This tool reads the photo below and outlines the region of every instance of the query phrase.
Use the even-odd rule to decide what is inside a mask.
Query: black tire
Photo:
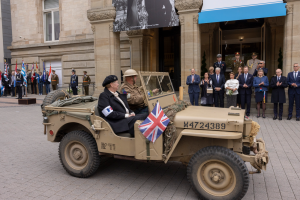
[[[64,136],[60,143],[59,148],[59,156],[61,163],[66,171],[72,176],[82,178],[86,178],[91,176],[98,170],[100,163],[100,157],[95,139],[89,134],[83,131],[72,131]]]
[[[62,100],[67,98],[71,98],[70,97],[68,93],[61,90],[56,90],[51,92],[44,98],[43,102],[42,106],[41,104],[42,111],[45,111],[45,106],[49,105],[58,100]]]
[[[216,200],[237,200],[242,199],[247,192],[249,185],[249,173],[247,168],[243,160],[235,153],[231,150],[223,147],[217,146],[209,146],[211,147],[206,147],[198,151],[191,159],[188,165],[187,172],[187,177],[189,182],[194,190],[202,200],[207,200],[211,199]]]

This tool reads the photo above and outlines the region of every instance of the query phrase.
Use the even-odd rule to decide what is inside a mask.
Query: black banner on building
[[[117,11],[116,18],[114,24],[114,32],[118,32],[122,31],[155,28],[166,27],[179,26],[179,18],[176,12],[174,4],[174,0],[113,0],[113,4],[116,8],[116,13]]]

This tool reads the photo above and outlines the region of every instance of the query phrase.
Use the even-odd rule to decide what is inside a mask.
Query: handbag
[[[212,87],[207,87],[207,94],[212,94],[213,92],[213,91]]]

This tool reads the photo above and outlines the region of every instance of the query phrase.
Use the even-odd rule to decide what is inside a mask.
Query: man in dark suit
[[[294,71],[289,73],[287,78],[287,82],[289,87],[288,93],[289,95],[289,114],[287,120],[291,120],[292,116],[294,102],[295,100],[296,106],[296,120],[299,121],[300,121],[300,76],[299,67],[298,63],[295,63],[294,66]]]
[[[244,109],[245,109],[245,105],[247,102],[247,106],[246,115],[249,116],[250,116],[251,97],[252,91],[253,79],[253,75],[249,74],[248,72],[248,68],[246,65],[244,68],[244,73],[240,75],[238,79],[239,81],[239,85],[241,97],[241,108]]]
[[[278,103],[279,105],[279,120],[282,120],[283,107],[283,103],[287,103],[286,102],[285,88],[288,86],[287,82],[287,78],[284,76],[282,76],[282,71],[281,69],[277,69],[276,71],[276,75],[272,77],[270,82],[270,86],[272,89],[272,95],[271,102],[274,103],[274,116],[273,120],[276,120],[278,115]]]
[[[112,128],[115,133],[130,133],[133,138],[134,136],[134,123],[138,120],[145,120],[149,114],[135,114],[129,107],[127,100],[127,94],[120,94],[118,91],[117,93],[119,85],[117,76],[111,75],[106,77],[102,84],[103,87],[105,87],[104,92],[100,94],[98,104],[98,109],[100,116],[108,122]]]
[[[215,70],[215,74],[211,76],[213,88],[214,90],[214,97],[215,107],[220,107],[224,108],[224,91],[225,77],[224,75],[220,73],[221,69],[217,67]]]
[[[223,55],[219,54],[217,56],[217,62],[213,63],[215,64],[213,65],[215,70],[217,69],[215,68],[220,68],[221,71],[220,72],[221,75],[225,75],[226,69],[226,63],[222,61],[222,56]]]
[[[256,68],[253,74],[253,76],[257,76],[257,73],[259,69],[262,69],[264,72],[264,76],[267,76],[268,70],[269,69],[265,68],[265,61],[261,61],[258,63],[257,70]]]
[[[195,73],[195,69],[191,69],[191,75],[187,77],[186,84],[189,85],[188,91],[190,99],[191,104],[194,105],[198,106],[200,104],[198,104],[200,89],[199,85],[200,83],[200,76],[196,74]],[[195,105],[194,103],[195,101]]]

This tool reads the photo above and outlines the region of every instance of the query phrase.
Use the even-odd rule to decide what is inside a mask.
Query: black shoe
[[[289,116],[287,119],[287,120],[291,120],[293,118]]]
[[[259,116],[261,115],[257,115],[257,118],[261,117]]]
[[[282,120],[282,117],[279,117],[279,120]]]
[[[277,119],[277,115],[276,118],[274,115],[273,120],[276,120]]]
[[[262,115],[263,118],[266,118],[265,115]]]
[[[296,121],[300,121],[300,118],[296,118]]]

